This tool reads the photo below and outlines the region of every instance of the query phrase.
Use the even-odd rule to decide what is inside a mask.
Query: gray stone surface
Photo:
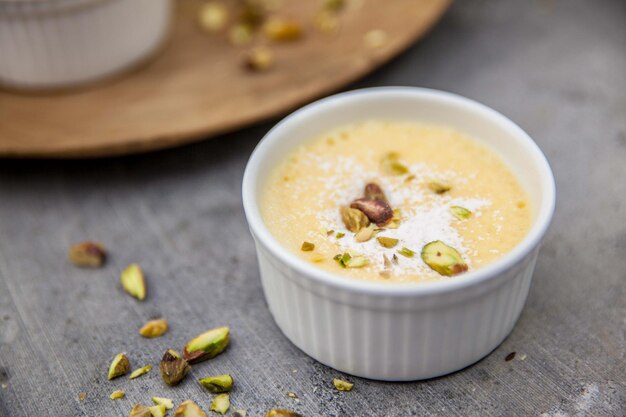
[[[472,367],[445,377],[414,383],[382,383],[355,378],[355,391],[341,394],[331,389],[331,379],[339,374],[307,357],[283,337],[271,319],[262,295],[254,251],[241,208],[240,187],[245,162],[260,137],[272,126],[271,122],[192,146],[140,156],[79,162],[0,161],[0,416],[126,416],[133,403],[148,402],[151,395],[197,400],[207,411],[211,399],[193,379],[229,371],[237,378],[231,402],[255,416],[274,406],[293,408],[306,416],[513,415],[623,416],[625,395],[624,337],[626,262],[626,1],[458,1],[439,26],[422,42],[356,86],[417,85],[453,91],[484,102],[514,119],[532,135],[548,156],[556,176],[558,191],[557,213],[539,259],[528,303],[513,333],[495,352]],[[137,380],[106,381],[107,364],[118,351],[126,351],[135,367],[158,362],[166,347],[179,348],[198,331],[226,322],[233,327],[233,346],[219,358],[195,367],[192,376],[175,389],[164,386],[156,369]],[[110,248],[111,257],[105,268],[95,271],[76,269],[65,260],[69,244],[87,238],[100,240]],[[146,271],[150,295],[142,304],[123,294],[118,282],[119,269],[136,260]],[[162,315],[170,320],[171,331],[158,340],[140,339],[136,331],[145,320]],[[114,402],[107,397],[115,389],[126,389],[126,399]],[[506,363],[504,357],[515,350],[518,358]],[[299,403],[286,396],[288,390],[299,394]],[[88,394],[84,401],[77,400],[79,391]]]

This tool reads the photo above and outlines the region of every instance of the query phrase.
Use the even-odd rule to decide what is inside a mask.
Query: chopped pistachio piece
[[[227,412],[230,406],[229,395],[225,393],[224,394],[220,394],[215,397],[211,405],[210,410],[223,415]]]
[[[395,152],[388,152],[381,160],[381,168],[384,173],[390,175],[403,175],[408,173],[409,169],[405,165],[398,161],[399,157],[399,154]]]
[[[122,271],[120,279],[123,287],[126,292],[132,296],[140,300],[144,300],[146,295],[146,288],[144,276],[143,272],[140,266],[136,263],[130,265]]]
[[[68,257],[73,264],[80,267],[87,267],[96,268],[101,266],[104,262],[106,258],[106,252],[104,246],[98,243],[86,241],[71,246],[68,252]]]
[[[315,244],[314,244],[310,242],[304,241],[301,246],[301,250],[304,251],[313,251],[315,248]]]
[[[430,181],[428,184],[428,188],[437,194],[442,194],[449,191],[451,189],[451,185],[445,182],[441,181]]]
[[[225,27],[228,22],[229,15],[228,10],[224,5],[216,2],[210,2],[202,5],[199,10],[198,19],[200,26],[205,30],[209,32],[218,32],[225,28]]]
[[[462,220],[466,219],[470,217],[472,213],[471,211],[463,207],[459,206],[452,206],[450,209],[453,215],[460,220]]]
[[[347,381],[335,378],[334,380],[333,378],[333,383],[336,389],[340,391],[351,391],[353,387],[354,384]]]
[[[267,38],[273,41],[278,41],[280,42],[297,40],[301,37],[303,32],[300,24],[296,21],[276,17],[268,20],[264,25],[263,30]]]
[[[348,253],[344,253],[342,254],[337,254],[333,259],[338,262],[338,263],[341,267],[345,268],[348,261],[352,258],[350,254]]]
[[[344,237],[345,237],[345,233],[341,232],[338,232],[336,235],[336,239],[340,239]]]
[[[140,404],[135,404],[131,410],[129,417],[152,417],[152,415],[150,409]]]
[[[345,262],[345,266],[348,268],[359,268],[367,266],[369,264],[369,260],[366,258],[362,256],[356,256],[351,258]]]
[[[351,208],[359,210],[364,213],[371,222],[376,223],[377,226],[384,226],[392,220],[393,216],[393,211],[386,201],[365,199],[364,197],[353,201],[350,206]]]
[[[157,319],[148,321],[139,331],[139,334],[144,337],[149,338],[154,338],[159,337],[165,333],[168,329],[168,324],[167,320],[163,319]]]
[[[166,412],[166,407],[163,405],[156,405],[154,406],[150,406],[149,409],[152,417],[165,417],[167,410]]]
[[[264,417],[301,417],[303,416],[293,411],[288,410],[284,409],[273,409],[266,413]]]
[[[233,385],[233,379],[230,374],[208,377],[199,379],[200,384],[209,391],[216,394],[228,392],[232,389]]]
[[[177,352],[172,349],[168,349],[163,356],[160,365],[161,376],[165,383],[171,386],[177,385],[187,374],[191,369],[191,368],[187,361],[180,356]]]
[[[415,252],[410,249],[404,247],[399,250],[398,249],[398,253],[406,257],[411,258],[415,255]]]
[[[421,256],[424,262],[432,269],[444,276],[451,276],[459,274],[468,270],[468,266],[463,260],[459,252],[455,249],[438,240],[429,243],[424,246],[421,253]]]
[[[208,417],[199,406],[194,402],[190,400],[186,400],[178,406],[174,413],[174,417]]]
[[[199,362],[216,356],[225,350],[229,342],[229,327],[225,326],[215,328],[201,334],[190,340],[185,346],[183,350],[183,355],[188,362],[192,363]]]
[[[83,401],[85,400],[87,396],[86,392],[79,392],[78,397],[79,401]]]
[[[172,409],[174,407],[173,400],[169,399],[170,398],[158,397],[153,397],[151,398],[154,404],[159,405],[163,405],[168,410]]]
[[[246,417],[247,411],[242,409],[243,410],[234,410],[232,413],[232,417]]]
[[[113,360],[110,365],[108,373],[108,379],[110,380],[117,377],[124,375],[129,372],[130,368],[130,363],[127,356],[123,353],[119,353]]]
[[[146,365],[146,366],[139,368],[135,370],[130,374],[129,379],[134,379],[147,373],[152,369],[152,365]]]
[[[374,236],[376,232],[374,224],[370,224],[367,228],[363,228],[358,232],[355,234],[354,238],[356,242],[362,243],[368,241]]]
[[[394,238],[381,236],[376,238],[377,240],[383,247],[388,248],[392,248],[398,244],[399,240]]]
[[[121,390],[116,390],[111,393],[109,398],[112,400],[116,400],[124,398],[125,394],[125,391]]]
[[[244,56],[244,66],[249,70],[255,72],[260,72],[268,70],[273,66],[274,62],[274,56],[271,50],[265,47],[256,47],[247,52]]]
[[[346,207],[341,207],[340,212],[342,219],[345,226],[350,232],[356,233],[363,228],[368,226],[370,223],[368,216],[362,211],[356,208]]]

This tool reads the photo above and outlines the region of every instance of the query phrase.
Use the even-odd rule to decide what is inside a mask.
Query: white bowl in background
[[[358,90],[329,97],[308,105],[288,116],[270,130],[255,149],[247,165],[243,181],[243,204],[248,223],[256,245],[263,289],[270,311],[282,332],[300,349],[322,363],[349,374],[373,379],[399,381],[431,378],[459,370],[481,359],[497,347],[511,331],[521,312],[527,297],[540,244],[552,218],[555,204],[555,183],[548,162],[533,140],[519,127],[501,114],[479,103],[450,93],[412,87],[390,87]],[[504,159],[528,192],[534,216],[532,227],[522,242],[500,259],[480,269],[442,281],[408,284],[397,284],[362,282],[333,274],[318,268],[284,248],[265,226],[259,206],[260,198],[270,170],[300,145],[338,126],[368,119],[401,120],[445,125],[462,132],[485,144]]]
[[[152,54],[163,42],[170,26],[171,10],[170,0],[0,0],[0,85],[9,87],[34,90],[39,89],[53,89],[84,84],[114,75],[142,61]]]

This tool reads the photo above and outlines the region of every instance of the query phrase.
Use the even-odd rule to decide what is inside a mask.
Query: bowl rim
[[[355,293],[370,295],[383,295],[399,297],[408,297],[449,292],[466,288],[494,279],[526,258],[541,242],[550,224],[555,209],[556,195],[554,176],[545,156],[538,146],[527,133],[507,117],[493,109],[476,101],[450,92],[420,87],[404,87],[396,86],[357,89],[325,97],[300,108],[285,117],[267,132],[252,152],[245,169],[242,185],[242,195],[244,211],[252,234],[265,249],[305,278],[338,290],[345,290]],[[257,199],[259,194],[255,188],[255,181],[262,162],[271,144],[281,140],[281,131],[288,125],[299,122],[315,109],[360,96],[386,96],[390,95],[411,96],[418,99],[433,99],[450,104],[460,105],[469,110],[478,111],[493,123],[497,123],[511,132],[513,136],[521,138],[540,170],[540,176],[545,193],[540,205],[534,222],[526,236],[510,251],[496,261],[481,268],[447,280],[394,284],[355,280],[337,275],[317,267],[293,254],[274,237],[265,225]]]

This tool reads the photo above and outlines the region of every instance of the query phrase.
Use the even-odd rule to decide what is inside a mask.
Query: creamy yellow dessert
[[[354,279],[397,283],[445,279],[485,266],[503,256],[523,239],[531,226],[531,211],[525,190],[499,156],[485,146],[455,130],[441,126],[372,120],[338,128],[301,146],[271,172],[261,199],[261,209],[264,220],[271,233],[289,250],[320,268]]]

